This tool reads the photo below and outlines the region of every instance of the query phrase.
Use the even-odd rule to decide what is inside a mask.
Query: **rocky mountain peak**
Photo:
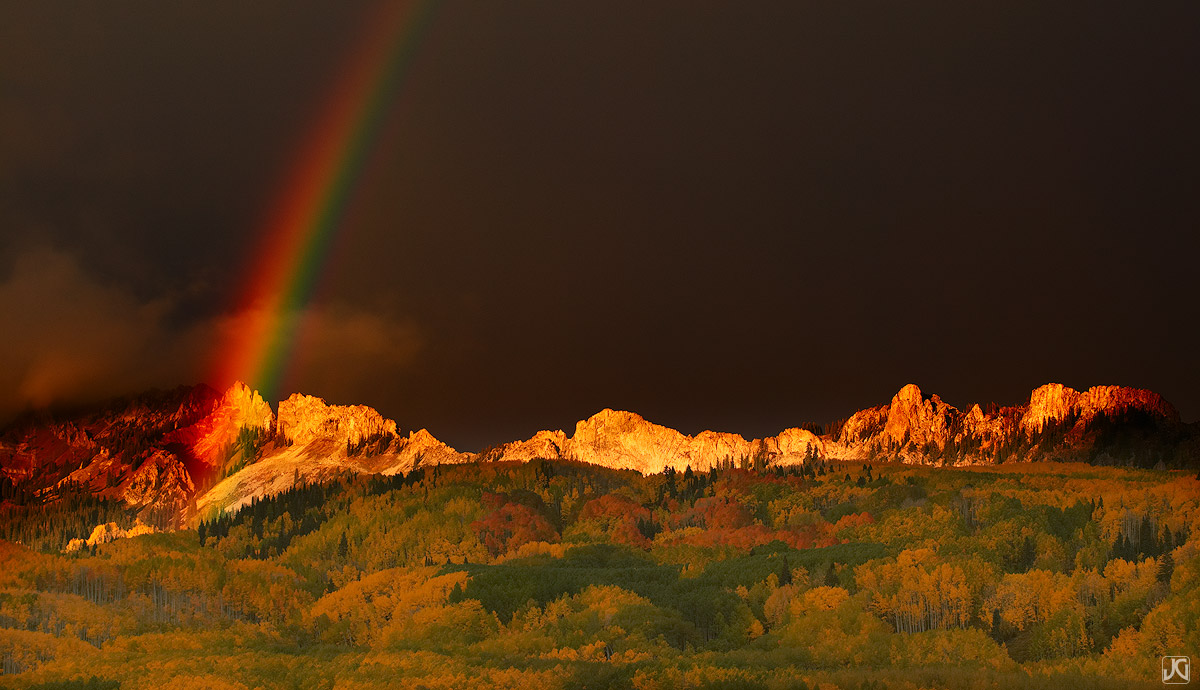
[[[641,429],[645,429],[647,425],[652,425],[639,414],[628,411],[606,408],[585,419],[576,423],[576,437],[581,433],[588,434],[594,434],[602,430],[611,433],[622,433],[631,432]]]
[[[957,409],[944,403],[936,394],[926,400],[916,384],[907,384],[893,398],[888,408],[884,432],[888,440],[894,444],[902,446],[911,442],[920,445],[931,443],[942,445],[952,423],[952,416],[957,413]]]
[[[1082,393],[1059,383],[1049,383],[1032,391],[1027,409],[1021,419],[1020,428],[1027,433],[1039,433],[1049,424],[1060,423],[1072,417],[1085,424],[1101,414],[1113,416],[1132,411],[1139,412],[1174,423],[1180,423],[1179,415],[1173,406],[1156,393],[1147,390],[1118,386],[1095,386]]]
[[[238,381],[225,391],[221,400],[221,407],[227,411],[230,418],[241,426],[256,428],[268,428],[272,422],[274,417],[271,408],[258,391],[252,389],[245,383]]]
[[[656,473],[668,468],[683,472],[688,466],[697,472],[721,466],[742,466],[748,463],[771,464],[797,464],[822,456],[825,442],[810,431],[797,428],[788,429],[773,437],[749,440],[738,434],[706,430],[690,436],[671,428],[654,423],[633,412],[605,409],[576,424],[575,433],[569,438],[561,431],[539,431],[532,439],[502,445],[499,460],[526,461],[535,458],[552,459],[568,459],[622,469],[631,469],[646,473]]]
[[[211,413],[191,427],[185,428],[171,435],[171,440],[181,441],[190,446],[193,455],[211,466],[219,465],[227,450],[235,441],[243,428],[266,430],[271,428],[274,418],[270,405],[253,389],[240,381],[235,383],[223,393]]]
[[[1110,414],[1132,411],[1138,411],[1153,416],[1161,417],[1173,423],[1181,422],[1178,411],[1160,395],[1152,391],[1119,386],[1094,386],[1080,396],[1080,405],[1083,416],[1090,417],[1103,412]]]
[[[567,438],[564,432],[560,430],[551,431],[545,430],[538,432],[528,440],[506,443],[500,450],[500,458],[507,461],[525,462],[537,458],[547,459],[564,457],[564,450],[566,446]]]
[[[990,405],[987,413],[976,403],[963,412],[934,395],[925,397],[915,384],[905,385],[887,405],[861,410],[847,420],[836,439],[829,439],[825,446],[830,456],[850,460],[888,459],[914,463],[939,463],[972,464],[1014,460],[1092,460],[1105,451],[1097,446],[1114,443],[1113,429],[1099,424],[1102,418],[1118,427],[1125,426],[1122,454],[1131,452],[1132,444],[1141,446],[1133,455],[1172,457],[1179,442],[1169,429],[1180,424],[1178,412],[1158,395],[1150,391],[1117,386],[1096,386],[1083,393],[1056,382],[1033,389],[1027,405],[999,408]]]
[[[398,432],[395,421],[383,417],[375,409],[362,405],[329,405],[323,399],[308,395],[294,394],[280,403],[278,416],[280,432],[293,444],[306,445],[317,440],[326,440],[341,444],[356,444],[374,436],[387,435],[394,436]]]
[[[1058,383],[1049,383],[1034,389],[1031,393],[1028,407],[1020,422],[1021,429],[1027,433],[1038,433],[1049,423],[1061,421],[1077,410],[1080,397],[1078,391]]]
[[[899,406],[909,407],[921,404],[923,397],[921,390],[917,384],[910,383],[903,386],[893,397],[891,403],[892,407]]]
[[[621,469],[634,469],[645,472],[660,472],[668,465],[674,466],[685,457],[689,439],[678,431],[649,422],[636,413],[605,409],[577,423],[574,435],[566,443],[565,454],[568,458]]]
[[[782,431],[779,435],[765,439],[768,453],[777,453],[779,464],[795,464],[822,457],[826,454],[825,440],[808,430],[796,428],[790,428]]]

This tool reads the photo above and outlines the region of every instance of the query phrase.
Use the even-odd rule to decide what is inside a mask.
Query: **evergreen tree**
[[[1026,536],[1023,543],[1020,562],[1022,570],[1027,571],[1032,567],[1036,560],[1037,555],[1035,543],[1030,536]]]
[[[1139,543],[1138,545],[1142,554],[1149,556],[1156,556],[1158,551],[1156,540],[1151,520],[1147,518],[1143,518],[1140,526]]]
[[[1168,552],[1160,558],[1157,573],[1157,581],[1165,583],[1170,583],[1174,568],[1174,560],[1172,555]]]
[[[782,560],[781,570],[778,576],[778,585],[783,586],[792,584],[793,580],[790,568],[785,555]]]
[[[671,467],[667,467],[664,472],[664,476],[666,481],[666,493],[673,499],[678,497],[678,491],[676,481],[675,470]]]
[[[831,587],[840,586],[840,582],[837,576],[836,569],[836,563],[831,563],[826,573],[824,585]]]

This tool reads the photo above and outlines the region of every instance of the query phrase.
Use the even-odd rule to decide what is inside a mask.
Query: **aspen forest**
[[[1200,650],[1200,482],[1192,473],[1049,463],[949,469],[890,464],[814,463],[798,467],[672,472],[648,476],[579,463],[535,461],[435,466],[389,477],[345,474],[330,482],[298,485],[231,513],[204,516],[192,529],[143,534],[65,551],[66,539],[87,537],[91,525],[73,525],[56,512],[30,511],[9,516],[0,546],[0,688],[150,688],[362,688],[784,688],[838,690],[889,688],[1158,688],[1159,656]],[[86,517],[133,527],[133,516],[114,505],[87,505]]]

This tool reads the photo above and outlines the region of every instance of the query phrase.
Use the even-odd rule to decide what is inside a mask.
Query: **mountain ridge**
[[[957,408],[909,383],[886,404],[865,408],[820,433],[793,426],[774,436],[751,440],[735,433],[706,430],[691,436],[650,421],[634,412],[606,408],[577,423],[572,433],[551,429],[477,453],[456,451],[423,428],[402,433],[398,424],[364,405],[332,405],[320,398],[296,393],[272,408],[259,393],[239,381],[221,393],[204,385],[124,400],[107,410],[4,431],[0,436],[0,476],[4,482],[44,501],[75,485],[99,497],[124,502],[161,528],[183,525],[198,516],[239,507],[302,482],[322,481],[347,471],[389,475],[439,465],[479,461],[526,462],[536,459],[583,462],[649,474],[671,469],[703,471],[726,466],[755,470],[817,462],[900,462],[912,464],[971,465],[1048,460],[1148,466],[1194,466],[1200,456],[1200,435],[1195,424],[1184,424],[1173,406],[1153,391],[1117,386],[1096,386],[1082,392],[1054,382],[1034,389],[1024,405]]]

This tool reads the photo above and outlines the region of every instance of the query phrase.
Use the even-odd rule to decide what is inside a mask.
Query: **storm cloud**
[[[1130,385],[1160,392],[1190,421],[1200,415],[1196,263],[1200,248],[1200,90],[1190,87],[1200,67],[1200,4],[1182,0],[1145,4],[1019,0],[1002,4],[905,2],[608,2],[601,4],[517,0],[501,3],[433,3],[429,21],[406,35],[407,59],[371,112],[379,127],[344,178],[346,205],[318,262],[283,390],[373,406],[405,428],[425,427],[457,448],[473,449],[566,426],[605,407],[630,409],[691,434],[707,427],[759,437],[884,402],[910,381],[954,404],[1022,402],[1041,383]],[[132,2],[11,2],[0,5],[0,403],[4,413],[204,380],[225,339],[251,316],[229,309],[255,274],[265,225],[346,74],[377,13],[375,0]]]
[[[91,276],[73,255],[46,247],[28,249],[14,259],[10,273],[0,280],[0,324],[4,325],[4,345],[0,351],[0,418],[24,411],[87,404],[114,396],[205,381],[212,358],[223,356],[218,347],[260,315],[248,312],[229,312],[202,319],[180,320],[178,310],[183,298],[170,294],[142,300],[127,287]],[[367,312],[336,304],[309,309],[298,315],[300,335],[295,344],[296,360],[289,372],[295,385],[304,390],[317,388],[332,396],[347,398],[379,377],[393,378],[411,365],[420,349],[419,328],[410,320],[391,318],[377,311]]]

